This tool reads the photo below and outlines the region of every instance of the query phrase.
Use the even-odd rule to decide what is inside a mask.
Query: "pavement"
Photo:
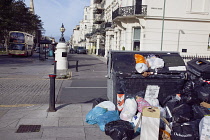
[[[30,76],[28,76],[20,82],[28,82],[32,79],[38,86],[40,90],[35,92],[40,92],[41,95],[35,96],[31,99],[40,99],[40,101],[35,104],[27,100],[22,100],[17,104],[13,104],[12,101],[10,102],[3,101],[7,98],[14,98],[14,94],[13,96],[6,95],[2,93],[7,89],[1,88],[0,93],[1,97],[0,102],[0,139],[3,140],[111,140],[110,136],[108,136],[103,132],[99,129],[98,125],[91,125],[86,123],[85,120],[86,115],[92,108],[92,103],[63,103],[55,105],[57,112],[48,112],[49,104],[45,104],[47,99],[43,99],[41,94],[44,94],[41,92],[49,92],[49,90],[43,91],[49,87],[44,83],[46,83],[45,79],[49,78],[47,74],[54,72],[53,71],[52,59],[51,61],[50,58],[46,61],[40,62],[36,62],[39,63],[36,74],[33,70],[26,70],[21,73],[20,71],[25,69],[11,69],[10,73],[18,73],[15,78],[20,78],[17,76],[20,76],[30,72]],[[100,70],[96,68],[95,71],[90,72],[86,68],[84,64],[83,67],[79,67],[79,73],[72,66],[71,77],[67,79],[56,80],[56,96],[62,92],[60,89],[67,87],[71,84],[72,78],[77,79],[90,79],[101,78],[105,76],[106,70]],[[10,74],[5,72],[0,74],[0,86],[4,87],[4,84],[8,82],[7,80],[15,77],[10,77]],[[98,59],[98,64],[101,65],[106,66],[106,58],[93,55],[91,56]],[[13,83],[11,83],[11,87],[8,87],[7,92],[13,93],[13,90],[19,90],[12,87]],[[37,76],[38,76],[44,80],[38,79]],[[0,71],[4,70],[0,66]],[[140,139],[139,137],[136,137],[135,140]],[[59,70],[58,73],[59,76]]]

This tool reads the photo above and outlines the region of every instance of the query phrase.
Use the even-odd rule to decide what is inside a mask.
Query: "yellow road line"
[[[36,104],[18,104],[14,105],[0,105],[0,107],[25,107],[34,106]]]

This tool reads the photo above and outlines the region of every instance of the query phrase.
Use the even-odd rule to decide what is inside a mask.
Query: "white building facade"
[[[84,37],[85,43],[89,45],[89,48],[93,48],[90,46],[95,46],[96,51],[91,52],[98,55],[98,50],[104,50],[103,56],[107,55],[108,50],[123,50],[154,51],[178,51],[182,55],[199,55],[208,56],[210,53],[209,43],[210,29],[210,0],[177,0],[175,1],[167,0],[100,0],[91,0],[91,6],[93,10],[86,15],[93,18],[89,18],[88,26],[94,30],[89,30],[86,34],[89,32],[89,36]],[[93,31],[98,29],[98,33]]]

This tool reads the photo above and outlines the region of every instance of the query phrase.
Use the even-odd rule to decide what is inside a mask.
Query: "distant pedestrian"
[[[53,56],[55,59],[55,45],[53,44],[52,46]]]

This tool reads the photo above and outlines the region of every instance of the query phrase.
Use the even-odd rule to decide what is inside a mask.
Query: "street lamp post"
[[[179,48],[180,36],[181,33],[184,34],[186,33],[182,30],[179,30],[178,35],[178,41],[177,48],[177,52],[179,52]]]
[[[62,24],[62,25],[60,29],[60,30],[62,34],[61,34],[61,38],[60,38],[59,42],[65,42],[65,39],[63,35],[64,35],[63,32],[64,34],[65,30],[63,23]]]
[[[68,69],[67,53],[67,46],[65,42],[65,40],[63,34],[65,30],[63,23],[62,24],[62,25],[60,29],[60,30],[62,34],[61,35],[61,39],[60,37],[59,42],[56,47],[55,56],[55,61],[57,62],[56,65],[56,69],[59,70],[64,70]]]

